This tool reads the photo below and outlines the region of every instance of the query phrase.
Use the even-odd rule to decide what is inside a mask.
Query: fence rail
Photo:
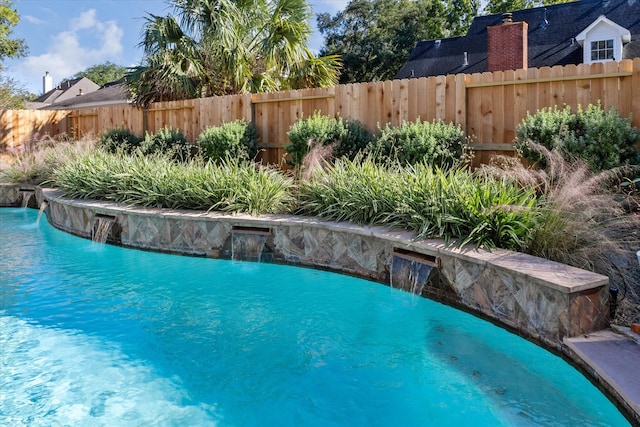
[[[547,107],[568,105],[572,108],[600,103],[604,109],[614,108],[625,117],[631,116],[633,125],[640,128],[640,59],[617,62],[546,67],[535,69],[452,75],[402,80],[341,85],[334,87],[256,94],[236,95],[156,103],[145,111],[126,104],[69,111],[0,111],[0,148],[14,147],[37,133],[57,134],[65,132],[78,136],[90,134],[99,135],[112,127],[127,127],[136,133],[155,132],[165,126],[181,129],[190,141],[195,141],[200,133],[209,126],[218,125],[238,119],[250,120],[256,125],[261,139],[262,159],[271,163],[279,163],[283,158],[288,141],[287,132],[294,122],[317,111],[326,115],[361,121],[372,133],[389,123],[394,126],[419,118],[424,121],[442,120],[460,125],[469,138],[475,151],[475,164],[486,163],[495,153],[512,154],[517,125],[531,112]]]

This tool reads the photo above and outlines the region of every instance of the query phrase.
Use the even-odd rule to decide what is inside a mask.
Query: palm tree
[[[238,93],[256,92],[336,85],[340,64],[338,56],[315,57],[307,46],[311,31],[309,20],[311,16],[310,7],[306,0],[172,0],[179,22],[174,16],[160,17],[151,15],[145,24],[143,39],[140,44],[144,51],[143,64],[129,70],[127,81],[138,105],[145,105],[156,101]]]
[[[151,15],[147,18],[143,40],[140,44],[144,49],[144,61],[142,65],[129,69],[126,78],[130,90],[135,96],[134,100],[136,104],[145,105],[155,101],[190,98],[197,97],[200,92],[202,76],[206,75],[202,65],[202,56],[196,42],[183,31],[173,17],[169,16],[165,17]]]

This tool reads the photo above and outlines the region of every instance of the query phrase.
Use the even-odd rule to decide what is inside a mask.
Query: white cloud
[[[118,62],[123,52],[122,38],[124,33],[123,29],[118,26],[116,21],[99,21],[95,9],[90,9],[69,20],[68,29],[54,35],[45,53],[37,55],[31,55],[16,64],[9,70],[13,77],[23,81],[40,82],[45,71],[49,71],[56,82],[68,77],[93,65],[103,63],[107,61]],[[41,91],[39,85],[37,91]]]
[[[24,19],[29,22],[33,24],[39,25],[44,23],[46,22],[42,20],[30,15],[24,15],[26,16],[22,16],[21,19]]]
[[[76,31],[93,27],[101,24],[96,17],[96,9],[91,9],[82,13],[77,17],[70,20],[70,31]]]

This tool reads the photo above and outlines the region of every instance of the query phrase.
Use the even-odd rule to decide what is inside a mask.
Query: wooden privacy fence
[[[632,116],[633,126],[640,127],[640,59],[619,62],[573,65],[488,73],[452,75],[402,80],[341,85],[335,87],[257,94],[236,95],[170,102],[154,103],[146,112],[126,104],[61,112],[10,111],[0,114],[4,145],[11,146],[37,128],[47,129],[35,113],[47,115],[51,133],[66,131],[81,136],[91,133],[98,135],[113,127],[129,127],[134,133],[155,132],[165,125],[181,129],[190,141],[195,141],[200,133],[209,126],[218,125],[238,119],[250,120],[256,125],[260,135],[263,161],[279,164],[285,153],[284,147],[288,144],[287,131],[294,122],[317,111],[328,116],[359,120],[372,132],[387,124],[396,125],[419,118],[424,121],[442,120],[460,125],[469,137],[474,150],[476,164],[485,163],[495,153],[512,154],[516,127],[529,112],[533,113],[542,108],[568,105],[574,110],[581,106],[600,103],[604,109],[614,108],[625,117]]]
[[[494,153],[514,149],[504,144],[512,144],[515,138],[517,125],[526,117],[528,112],[534,113],[542,108],[569,105],[574,112],[579,106],[585,107],[589,104],[600,104],[606,110],[613,108],[624,117],[632,116],[632,125],[640,128],[640,58],[631,61],[613,62],[562,66],[523,70],[475,74],[466,77],[466,121],[464,129],[473,139],[476,150],[476,163],[486,163]]]
[[[48,135],[53,136],[62,134],[68,132],[70,123],[68,119],[69,111],[18,110],[0,110],[0,154],[4,151],[29,142],[40,139]]]

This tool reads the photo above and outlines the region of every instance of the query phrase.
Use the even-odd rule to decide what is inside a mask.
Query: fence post
[[[74,113],[75,110],[72,110],[67,117],[67,120],[66,133],[72,137],[70,138],[76,139],[74,122],[75,118]]]
[[[149,127],[148,126],[148,116],[149,110],[148,106],[143,108],[143,121],[142,125],[143,129],[143,136],[145,136],[148,131]]]

